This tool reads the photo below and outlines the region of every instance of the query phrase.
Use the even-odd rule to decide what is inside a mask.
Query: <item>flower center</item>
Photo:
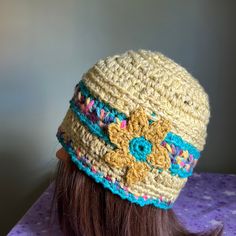
[[[130,154],[132,154],[135,158],[136,160],[141,161],[146,161],[147,156],[151,153],[152,149],[152,143],[146,139],[142,136],[140,137],[136,137],[131,140],[130,140],[129,144],[129,148]]]

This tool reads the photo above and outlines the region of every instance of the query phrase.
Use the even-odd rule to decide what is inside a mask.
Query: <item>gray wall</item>
[[[0,0],[0,155],[1,159],[0,172],[1,177],[0,212],[0,235],[5,234],[31,205],[50,182],[56,162],[55,151],[60,147],[55,138],[56,129],[63,118],[75,85],[86,70],[100,58],[130,49],[137,49],[142,48],[160,51],[184,66],[199,80],[209,93],[212,110],[212,116],[208,131],[207,145],[202,158],[195,171],[205,171],[231,173],[236,173],[236,159],[234,155],[235,111],[235,81],[236,30],[235,26],[236,18],[234,1],[181,0],[177,1],[137,0],[103,0],[98,1],[85,0],[81,1],[69,0]]]

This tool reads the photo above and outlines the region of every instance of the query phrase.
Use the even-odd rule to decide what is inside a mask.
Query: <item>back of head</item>
[[[189,235],[188,231],[180,224],[172,209],[168,210],[168,211],[149,205],[142,207],[125,200],[105,189],[79,170],[70,162],[66,164],[60,161],[58,165],[58,172],[56,184],[55,199],[57,205],[59,221],[62,231],[64,235],[99,236],[105,236],[112,235],[116,236],[125,235],[129,236],[136,235]]]
[[[204,89],[196,79],[181,66],[159,52],[154,52],[142,50],[127,52],[100,60],[86,72],[76,86],[68,111],[58,129],[57,138],[68,154],[69,162],[59,162],[55,193],[61,228],[66,235],[131,235],[221,235],[222,230],[217,230],[203,234],[192,234],[180,224],[172,209],[173,205],[181,190],[185,185],[189,176],[191,176],[205,144],[207,135],[207,127],[210,116],[210,109],[208,96]]]

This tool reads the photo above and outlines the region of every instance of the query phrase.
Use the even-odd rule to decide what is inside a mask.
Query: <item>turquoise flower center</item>
[[[136,137],[131,140],[130,140],[129,144],[129,148],[130,154],[132,154],[135,158],[136,160],[141,161],[146,161],[147,156],[151,153],[152,149],[152,143],[146,139],[142,136],[140,137]]]

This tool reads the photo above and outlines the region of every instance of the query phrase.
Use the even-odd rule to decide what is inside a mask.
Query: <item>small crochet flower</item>
[[[117,123],[113,123],[108,126],[108,132],[110,140],[117,148],[106,153],[104,157],[106,162],[112,166],[117,168],[128,167],[126,175],[126,183],[130,185],[143,180],[151,169],[153,167],[163,169],[169,169],[171,162],[168,152],[161,144],[162,141],[171,128],[171,124],[168,120],[161,118],[151,124],[149,124],[148,118],[143,108],[140,106],[132,112],[128,120],[128,124],[126,126],[126,120],[121,121],[117,119]]]

